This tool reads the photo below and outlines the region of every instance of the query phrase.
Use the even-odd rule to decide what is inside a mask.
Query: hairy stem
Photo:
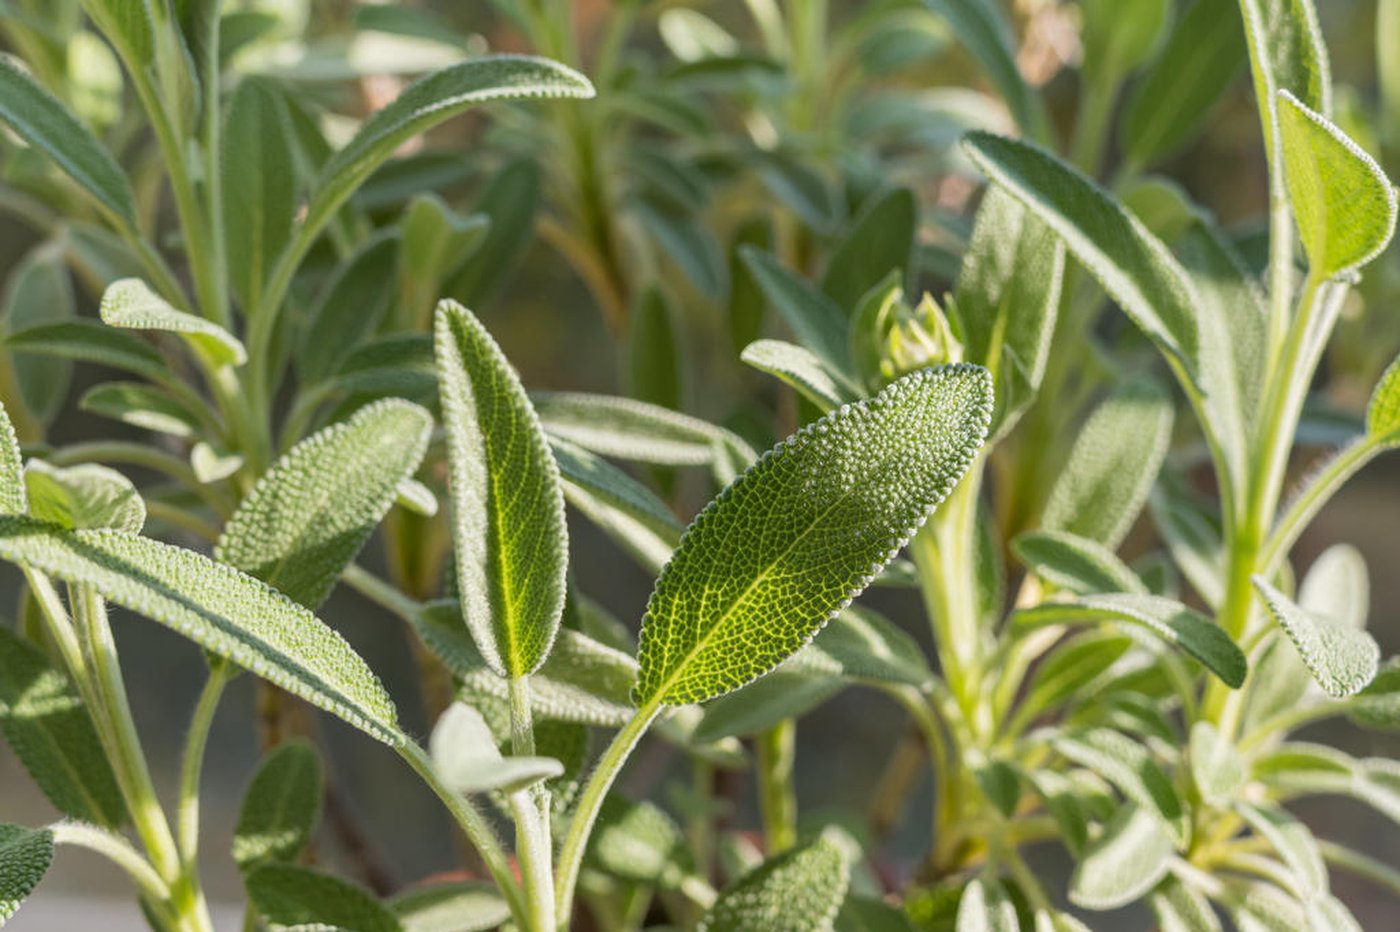
[[[756,738],[757,768],[760,807],[769,856],[788,850],[797,842],[797,804],[793,783],[795,758],[796,724],[793,719],[786,719]]]
[[[232,675],[226,662],[220,659],[212,661],[209,674],[195,709],[189,731],[182,765],[177,820],[178,844],[187,872],[193,874],[197,862],[200,810],[200,782],[209,734],[225,687]]]
[[[86,848],[102,855],[126,872],[148,901],[162,903],[170,900],[170,889],[151,865],[131,843],[121,836],[96,826],[74,821],[62,821],[49,826],[55,844]]]
[[[551,859],[550,800],[548,790],[541,783],[510,794],[509,802],[516,825],[516,850],[521,869],[524,892],[535,928],[548,929],[555,915],[554,891]],[[535,755],[535,748],[528,676],[510,679],[509,687],[513,754],[519,758]]]

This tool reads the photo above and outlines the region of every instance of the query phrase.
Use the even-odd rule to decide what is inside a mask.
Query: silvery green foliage
[[[446,785],[455,792],[466,794],[486,793],[493,790],[518,791],[563,774],[563,766],[559,761],[544,757],[507,757],[502,755],[493,732],[477,710],[462,702],[455,702],[442,716],[434,727],[429,747],[433,762]]]
[[[40,460],[32,460],[26,465],[24,477],[29,514],[36,519],[71,529],[91,529],[108,528],[137,534],[143,527],[146,517],[145,505],[133,484],[124,475],[96,463],[58,469]]]
[[[27,499],[23,474],[23,458],[13,425],[3,403],[0,403],[0,515],[21,515],[27,513]]]
[[[289,741],[279,746],[264,758],[245,792],[232,844],[232,854],[235,862],[246,872],[268,861],[286,862],[294,860],[308,842],[320,817],[323,789],[323,779],[320,758],[314,746],[305,741]]]
[[[1369,684],[1376,674],[1380,656],[1379,648],[1369,634],[1348,621],[1322,615],[1299,606],[1263,579],[1256,576],[1255,586],[1277,620],[1292,641],[1300,657],[1325,691],[1334,697],[1343,698],[1353,695]]]
[[[831,929],[849,884],[850,865],[844,852],[836,842],[824,837],[769,859],[728,888],[700,920],[698,928],[704,932],[737,932],[760,928],[783,932],[824,932]]]
[[[242,365],[247,360],[247,353],[241,342],[218,325],[189,313],[178,310],[139,279],[125,279],[112,283],[103,294],[100,309],[101,320],[109,326],[128,329],[177,333],[187,340],[194,349],[218,365]]]
[[[52,833],[46,829],[34,830],[0,822],[0,925],[12,916],[45,875],[53,858],[54,846]]]
[[[291,864],[269,863],[255,868],[244,878],[251,904],[272,929],[353,929],[359,932],[402,932],[403,927],[396,916],[371,893],[358,885],[312,869]]]

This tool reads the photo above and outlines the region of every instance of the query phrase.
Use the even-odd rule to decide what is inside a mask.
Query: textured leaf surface
[[[1306,902],[1325,896],[1329,889],[1328,873],[1316,841],[1307,827],[1279,808],[1240,804],[1238,810],[1255,832],[1265,839],[1281,858],[1296,882],[1293,892]]]
[[[1044,579],[1058,586],[1083,595],[1099,593],[1128,593],[1147,594],[1142,581],[1114,553],[1093,540],[1063,531],[1045,531],[1022,534],[1012,542],[1012,549],[1019,559]]]
[[[1280,96],[1277,109],[1287,185],[1299,231],[1315,277],[1322,279],[1341,275],[1365,265],[1382,252],[1395,230],[1398,195],[1378,164],[1336,126],[1286,92]]]
[[[53,246],[40,245],[10,272],[4,291],[4,306],[0,310],[0,334],[43,324],[50,324],[74,317],[76,310],[72,275],[66,264],[63,252]],[[21,356],[12,360],[13,372],[19,391],[19,402],[41,422],[50,423],[61,412],[72,383],[72,365],[48,359]],[[73,50],[70,57],[81,54]]]
[[[178,310],[158,295],[141,279],[122,279],[111,284],[103,294],[99,310],[103,322],[112,327],[173,332],[178,334],[214,362],[221,365],[242,365],[246,360],[246,350],[238,340],[221,327],[203,318]]]
[[[279,745],[262,760],[244,796],[232,844],[233,859],[245,872],[259,864],[271,861],[290,861],[298,855],[308,842],[320,816],[323,788],[321,764],[316,748],[308,741],[297,739]]]
[[[510,916],[510,906],[492,885],[478,883],[438,883],[413,888],[395,896],[389,903],[406,932],[483,932],[500,927]]]
[[[744,932],[761,928],[770,932],[825,932],[830,929],[844,899],[849,881],[850,866],[841,848],[833,841],[822,838],[772,858],[740,879],[723,893],[698,924],[698,932]]]
[[[134,198],[129,182],[112,155],[60,101],[9,61],[0,61],[0,119],[28,143],[51,159],[111,215],[134,230],[136,226]]]
[[[726,432],[700,419],[625,398],[581,393],[541,393],[532,397],[541,422],[550,435],[564,439],[597,454],[624,460],[671,466],[708,465],[714,461],[716,445],[727,441]]]
[[[825,363],[815,354],[803,347],[777,340],[763,339],[749,344],[740,355],[741,361],[754,368],[775,376],[799,392],[824,413],[856,399],[855,395],[831,374]]]
[[[73,818],[111,828],[119,827],[126,819],[126,809],[114,775],[88,713],[67,676],[51,664],[43,652],[0,625],[0,725],[8,744],[35,782],[57,809]]]
[[[30,566],[64,581],[90,585],[108,600],[166,625],[219,656],[224,657],[389,744],[402,743],[393,704],[369,668],[340,636],[309,612],[254,578],[196,553],[140,537],[109,531],[67,531],[26,518],[0,518],[0,557]]]
[[[1324,690],[1333,697],[1344,698],[1359,692],[1375,677],[1379,663],[1379,647],[1368,633],[1344,621],[1307,610],[1292,601],[1262,578],[1255,576],[1254,585],[1276,619],[1292,641],[1300,657]]]
[[[23,460],[18,439],[4,404],[0,402],[0,515],[24,515],[28,509],[23,472]]]
[[[43,878],[53,860],[53,835],[47,830],[35,830],[0,822],[0,925],[13,916],[23,902]]]
[[[976,877],[964,887],[957,911],[955,932],[1019,932],[1020,927],[1015,906],[1001,883],[989,877]]]
[[[1400,358],[1397,358],[1385,371],[1372,392],[1366,412],[1366,426],[1368,438],[1391,447],[1400,441]]]
[[[1191,772],[1202,798],[1208,805],[1217,806],[1227,805],[1238,793],[1245,783],[1247,767],[1241,756],[1210,722],[1201,721],[1192,725],[1189,747]]]
[[[108,382],[94,387],[82,396],[78,406],[83,410],[148,430],[186,438],[195,436],[203,428],[199,417],[177,398],[159,388],[140,382]]]
[[[932,676],[921,648],[915,639],[884,616],[865,608],[851,606],[836,616],[801,653],[819,653],[834,672],[851,679],[868,682],[902,684],[922,687],[928,684]]]
[[[771,305],[788,325],[800,343],[822,360],[835,373],[843,373],[849,370],[848,324],[847,312],[807,281],[785,268],[770,254],[751,247],[743,247],[741,254],[751,274]]]
[[[476,709],[462,702],[455,702],[441,717],[432,732],[429,747],[434,766],[445,784],[456,792],[467,794],[481,793],[500,789],[514,792],[564,773],[564,766],[557,760],[545,757],[525,756],[503,757],[489,726]]]
[[[893,384],[873,400],[842,408],[805,428],[771,451],[710,504],[688,529],[676,554],[662,572],[648,607],[640,638],[638,701],[679,705],[711,698],[741,687],[774,667],[806,642],[877,575],[965,472],[986,434],[990,413],[990,378],[984,369],[962,366],[915,373]]]
[[[1243,0],[1240,4],[1250,56],[1254,86],[1271,167],[1270,175],[1275,194],[1282,197],[1284,180],[1277,164],[1280,157],[1278,150],[1277,102],[1280,91],[1288,91],[1313,110],[1325,114],[1330,111],[1331,79],[1327,52],[1312,0]]]
[[[1181,801],[1170,778],[1142,744],[1123,734],[1106,728],[1095,728],[1062,736],[1054,741],[1054,747],[1063,755],[1111,783],[1129,800],[1167,829],[1179,841],[1184,840],[1185,824]]]
[[[366,889],[327,874],[296,865],[272,863],[255,868],[244,880],[253,907],[273,929],[340,929],[358,932],[401,932],[403,927],[395,916]]]
[[[300,349],[294,361],[299,375],[309,384],[318,383],[334,374],[356,347],[362,345],[381,323],[398,293],[397,269],[399,245],[396,237],[387,233],[369,240],[337,269],[310,310]]]
[[[1069,899],[1076,905],[1093,910],[1115,909],[1137,900],[1154,887],[1165,876],[1174,852],[1172,840],[1163,827],[1159,818],[1150,811],[1128,802],[1105,827],[1102,836],[1091,845],[1077,866],[1070,883]]]
[[[175,378],[159,353],[148,343],[132,335],[91,320],[75,320],[70,322],[40,325],[12,333],[5,337],[4,344],[17,353],[31,353],[92,362],[138,374],[152,381],[169,385]]]
[[[226,118],[222,159],[225,233],[231,282],[246,312],[257,311],[268,275],[291,234],[298,199],[290,120],[283,100],[273,86],[258,77],[244,77],[234,91]]]
[[[99,464],[85,464],[64,468],[54,467],[42,461],[30,460],[24,474],[30,514],[33,518],[70,529],[109,528],[132,533],[140,532],[146,517],[145,505],[132,483],[122,474]]]
[[[567,569],[567,531],[558,468],[523,386],[494,340],[476,318],[462,307],[446,301],[438,310],[435,341],[444,423],[447,430],[456,561],[464,620],[485,659],[499,675],[517,678],[538,670],[552,646],[563,609]]]
[[[592,453],[564,440],[552,438],[550,442],[560,473],[565,497],[568,503],[605,531],[649,569],[658,573],[679,541],[683,527],[666,506],[644,485]]]
[[[605,800],[586,855],[590,865],[624,880],[669,888],[677,885],[689,860],[684,837],[676,824],[662,809],[647,801],[634,803],[614,795]]]
[[[313,611],[326,599],[343,569],[352,561],[395,500],[401,483],[412,476],[425,452],[433,424],[427,411],[409,402],[391,399],[366,406],[345,422],[331,426],[296,445],[260,479],[227,524],[216,552],[217,557],[272,586]]]
[[[1166,877],[1149,896],[1149,904],[1162,932],[1220,932],[1221,923],[1209,901],[1193,887],[1188,887],[1174,877]]]

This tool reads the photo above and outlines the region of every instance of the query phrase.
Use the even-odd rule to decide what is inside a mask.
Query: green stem
[[[1328,701],[1312,705],[1303,705],[1288,709],[1265,720],[1253,729],[1238,742],[1237,749],[1242,755],[1248,753],[1259,747],[1273,735],[1290,732],[1313,722],[1343,714],[1350,705],[1344,701]]]
[[[586,846],[604,800],[626,761],[646,731],[661,711],[660,702],[652,701],[641,707],[614,738],[599,760],[581,795],[561,848],[556,869],[556,924],[559,929],[569,928],[575,890]]]
[[[511,793],[509,799],[516,826],[516,852],[520,863],[524,892],[530,911],[532,928],[549,929],[555,917],[554,890],[551,859],[550,802],[548,790],[541,783],[527,789]],[[509,680],[512,741],[512,753],[518,757],[534,756],[535,748],[528,676],[521,676]]]
[[[1082,87],[1079,110],[1075,125],[1071,151],[1071,162],[1093,178],[1098,176],[1103,158],[1103,152],[1108,134],[1108,127],[1117,97],[1118,85],[1116,81],[1091,80],[1086,78]]]
[[[352,563],[343,570],[341,576],[342,581],[366,598],[405,621],[412,622],[422,610],[421,604],[405,595],[392,585],[360,566]]]
[[[1382,447],[1369,437],[1361,437],[1337,453],[1312,479],[1305,488],[1289,505],[1285,513],[1277,522],[1260,559],[1261,570],[1265,575],[1272,574],[1325,503],[1355,474],[1381,452]]]
[[[149,901],[156,902],[167,902],[170,898],[170,889],[150,864],[131,843],[119,835],[89,824],[70,821],[62,821],[49,826],[55,844],[65,844],[90,850],[100,854],[124,870]]]
[[[796,736],[796,723],[791,719],[787,719],[757,736],[756,743],[760,806],[769,856],[792,848],[797,842],[797,803],[793,785]]]
[[[182,764],[177,819],[178,845],[185,864],[185,872],[193,876],[197,860],[200,814],[200,782],[209,733],[224,689],[231,676],[226,661],[218,659],[211,662],[210,672],[195,709],[188,735]]]

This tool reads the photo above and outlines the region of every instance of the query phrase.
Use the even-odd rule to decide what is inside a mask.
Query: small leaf
[[[1384,372],[1373,391],[1366,411],[1366,429],[1368,438],[1389,448],[1400,443],[1400,356]]]
[[[437,497],[428,486],[412,478],[408,478],[400,482],[396,489],[395,496],[395,503],[407,510],[425,517],[432,517],[436,515],[439,509],[439,503]]]
[[[567,531],[558,469],[536,415],[514,371],[486,329],[466,309],[446,301],[438,309],[435,340],[443,413],[448,440],[456,563],[464,620],[484,658],[499,675],[518,679],[538,669],[553,644],[563,608],[567,569]]]
[[[1055,709],[1063,702],[1075,696],[1093,695],[1092,684],[1109,670],[1134,644],[1131,638],[1105,631],[1088,631],[1057,646],[1037,667],[1018,712],[1017,721],[1027,720],[1046,711]]]
[[[800,343],[821,359],[833,373],[846,373],[849,369],[848,327],[847,310],[838,306],[809,283],[785,268],[772,256],[753,247],[743,247],[741,254],[750,272],[772,306],[785,321]]]
[[[261,308],[262,292],[270,273],[291,234],[298,200],[297,173],[289,169],[295,164],[289,113],[279,92],[268,80],[247,76],[238,82],[225,118],[222,158],[225,232],[230,281],[246,313],[273,313],[276,309]]]
[[[1105,728],[1096,728],[1063,735],[1053,741],[1054,748],[1066,757],[1113,784],[1130,801],[1167,828],[1178,843],[1184,841],[1185,821],[1181,801],[1169,777],[1140,743],[1118,732]],[[1124,821],[1137,821],[1135,814]]]
[[[1161,821],[1150,811],[1132,803],[1126,803],[1105,827],[1102,836],[1092,843],[1076,867],[1070,883],[1069,900],[1077,906],[1097,911],[1116,909],[1137,900],[1158,884],[1167,873],[1174,851],[1172,839],[1163,829]]]
[[[677,552],[660,575],[644,618],[640,641],[637,702],[676,705],[703,701],[737,689],[767,672],[803,645],[879,573],[967,469],[985,437],[990,410],[990,378],[980,367],[957,366],[911,374],[892,385],[872,400],[843,408],[806,427],[774,449],[712,502],[688,529]]]
[[[90,585],[106,599],[170,627],[196,643],[344,720],[393,747],[405,740],[397,726],[394,705],[375,676],[343,639],[309,612],[259,581],[189,550],[114,531],[67,531],[26,518],[0,517],[0,558],[27,565],[67,582]]]
[[[1288,91],[1312,109],[1325,114],[1331,109],[1331,78],[1326,47],[1312,0],[1242,0],[1240,5],[1248,43],[1254,86],[1269,163],[1272,193],[1281,199],[1284,193],[1284,179],[1280,163],[1277,103],[1280,91]]]
[[[1397,213],[1397,193],[1378,164],[1332,123],[1285,91],[1280,94],[1277,111],[1288,192],[1313,275],[1320,280],[1346,274],[1365,265],[1382,252],[1394,232]]]
[[[1154,382],[1143,380],[1126,383],[1096,409],[1077,436],[1068,462],[1052,488],[1041,522],[1044,530],[1069,532],[1098,542],[1111,550],[1117,547],[1140,512],[1164,460],[1171,438],[1173,412],[1169,395]]]
[[[0,119],[27,143],[50,158],[97,202],[112,218],[133,231],[137,226],[135,201],[129,182],[118,163],[103,145],[57,98],[9,61],[0,61]]]
[[[674,410],[680,409],[683,399],[681,342],[678,338],[675,314],[665,293],[653,285],[642,294],[632,311],[627,348],[627,378],[628,394],[638,400]]]
[[[1329,888],[1328,873],[1315,839],[1306,827],[1280,808],[1267,808],[1241,803],[1236,808],[1254,830],[1270,844],[1279,855],[1293,876],[1296,884],[1292,889],[1305,903],[1325,896]]]
[[[12,917],[47,872],[52,861],[54,849],[53,834],[47,829],[35,830],[0,822],[0,926]]]
[[[36,519],[70,529],[110,528],[131,533],[139,532],[145,522],[147,508],[134,486],[124,475],[107,467],[90,463],[64,468],[54,467],[42,461],[31,460],[24,471],[30,515]]]
[[[801,653],[820,653],[829,669],[849,679],[876,684],[886,683],[922,687],[930,682],[933,675],[924,658],[923,650],[913,638],[887,618],[869,609],[851,606],[836,616]]]
[[[241,870],[247,871],[267,861],[288,862],[296,858],[309,840],[320,816],[323,790],[322,770],[319,755],[311,743],[301,738],[278,745],[261,762],[244,796],[232,844],[232,855]]]
[[[1209,900],[1194,888],[1183,883],[1173,876],[1167,876],[1149,896],[1149,904],[1160,928],[1160,932],[1220,932],[1221,924]],[[1211,0],[1202,0],[1207,4]]]
[[[68,817],[115,829],[127,821],[126,807],[111,766],[87,710],[65,673],[54,667],[42,651],[0,625],[0,726],[10,747],[46,797]]]
[[[824,837],[769,859],[726,889],[698,923],[697,932],[743,932],[760,928],[771,932],[817,932],[830,928],[846,895],[850,877],[850,866],[842,849],[834,842]]]
[[[0,334],[72,318],[75,314],[75,298],[70,274],[61,251],[46,245],[33,250],[10,275],[4,294],[4,307],[0,311]],[[72,382],[72,366],[64,362],[21,356],[11,362],[23,406],[42,423],[51,423],[62,409]]]
[[[1025,565],[1052,584],[1082,595],[1122,592],[1146,595],[1146,589],[1138,576],[1111,551],[1094,541],[1074,534],[1058,531],[1023,533],[1012,542],[1012,550]]]
[[[1374,679],[1354,697],[1347,713],[1350,720],[1363,727],[1380,730],[1400,730],[1400,658],[1391,658],[1381,665]]]
[[[949,25],[952,32],[974,58],[1010,109],[1022,133],[1035,138],[1043,138],[1049,135],[1049,125],[1044,103],[1037,91],[1026,82],[1016,60],[1016,40],[1012,29],[997,5],[986,0],[924,0],[926,6]]]
[[[737,439],[705,421],[662,408],[624,398],[580,393],[541,393],[531,397],[546,432],[597,454],[625,460],[667,466],[710,465],[714,462],[716,446]]]
[[[184,438],[196,437],[204,427],[198,415],[193,412],[180,400],[159,388],[138,382],[108,382],[97,386],[87,392],[79,401],[80,409],[144,429]]]
[[[893,188],[879,196],[872,196],[852,223],[828,262],[820,288],[839,308],[850,309],[891,271],[908,272],[918,219],[917,202],[908,188]]]
[[[589,843],[587,859],[590,866],[626,881],[669,889],[677,887],[689,866],[685,838],[670,816],[649,801],[634,803],[612,794],[605,800]]]
[[[174,308],[140,279],[123,279],[109,285],[102,297],[100,311],[102,321],[111,327],[174,332],[186,339],[197,351],[217,365],[242,365],[248,358],[242,343],[217,324]]]
[[[0,516],[11,515],[23,515],[27,513],[27,501],[23,471],[23,459],[18,439],[4,404],[0,402]]]
[[[414,887],[393,897],[389,904],[407,932],[485,932],[499,927],[510,918],[510,905],[491,884],[464,883],[435,883]]]
[[[394,502],[401,484],[415,472],[426,449],[433,424],[430,414],[410,402],[393,399],[365,406],[347,421],[331,426],[296,445],[264,474],[227,523],[216,551],[217,558],[271,585],[313,611],[324,602],[342,571],[350,564]]]
[[[749,344],[740,355],[741,361],[754,368],[773,375],[799,392],[824,413],[858,398],[830,370],[821,358],[803,347],[777,340],[765,339]]]
[[[463,702],[455,702],[442,716],[434,727],[429,744],[429,748],[434,767],[445,784],[456,793],[477,794],[499,789],[512,792],[525,789],[544,780],[562,775],[565,769],[559,761],[544,757],[503,757],[490,728],[477,710]]]
[[[1369,634],[1344,622],[1306,610],[1290,600],[1261,577],[1254,576],[1254,585],[1276,619],[1292,641],[1300,657],[1326,692],[1337,699],[1355,695],[1375,678],[1379,662],[1379,647]]]
[[[402,273],[408,282],[431,283],[434,287],[457,269],[480,243],[487,231],[489,222],[486,218],[475,214],[464,216],[458,214],[435,193],[418,194],[409,204],[402,221],[402,248],[400,254]]]
[[[318,384],[336,373],[357,346],[361,346],[383,321],[398,294],[395,272],[398,260],[399,243],[393,235],[384,234],[372,238],[339,266],[310,310],[300,347],[294,360],[299,376],[308,384]]]
[[[243,466],[244,460],[242,455],[230,452],[222,447],[206,441],[199,441],[190,450],[190,466],[198,481],[203,484],[210,484],[232,476]]]
[[[1211,620],[1172,600],[1150,595],[1107,594],[1083,597],[1073,602],[1049,603],[1016,612],[1013,619],[1016,624],[1034,627],[1053,624],[1105,621],[1125,621],[1145,628],[1167,643],[1175,646],[1196,658],[1227,685],[1238,689],[1243,683],[1247,670],[1247,659],[1228,634]]]
[[[566,501],[615,540],[649,570],[659,572],[679,541],[683,528],[672,513],[651,491],[624,472],[591,453],[564,440],[556,438],[549,440],[559,468]]]
[[[1191,727],[1189,750],[1191,773],[1202,798],[1208,805],[1219,807],[1227,805],[1238,795],[1246,780],[1246,766],[1242,757],[1211,723],[1200,720]]]
[[[1015,905],[1000,882],[989,876],[979,876],[971,880],[963,890],[956,917],[955,932],[1019,932],[1020,926]]]
[[[16,353],[29,353],[94,362],[108,367],[125,370],[169,387],[176,385],[178,381],[158,352],[148,343],[130,334],[91,320],[74,320],[68,322],[35,326],[7,335],[3,343]]]
[[[719,697],[703,706],[704,715],[693,735],[695,741],[707,745],[731,737],[750,737],[773,728],[785,720],[800,718],[830,699],[846,685],[835,670],[808,669],[800,652],[783,664],[745,689]]]
[[[268,863],[257,867],[246,876],[245,883],[251,905],[272,929],[342,929],[357,932],[401,932],[403,927],[395,916],[366,889],[324,873],[292,864]]]

